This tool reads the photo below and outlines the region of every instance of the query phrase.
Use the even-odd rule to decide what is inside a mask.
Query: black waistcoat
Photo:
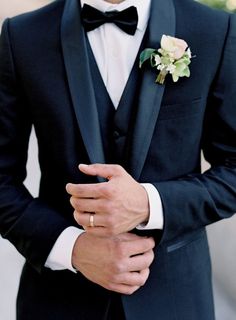
[[[102,138],[106,163],[120,164],[127,169],[127,161],[129,154],[129,139],[135,119],[140,86],[141,82],[141,72],[139,68],[139,54],[138,54],[123,93],[116,111],[105,86],[96,62],[91,48],[87,39],[88,55],[89,59],[91,75],[93,82],[94,89],[98,113]]]

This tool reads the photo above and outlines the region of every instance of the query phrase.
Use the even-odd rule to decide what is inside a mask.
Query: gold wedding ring
[[[94,227],[95,226],[94,223],[94,214],[90,214],[89,221],[89,225],[90,227]]]

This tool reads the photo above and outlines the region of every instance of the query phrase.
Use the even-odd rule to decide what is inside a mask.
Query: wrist
[[[143,206],[143,211],[142,218],[140,222],[140,224],[143,224],[144,225],[148,223],[150,215],[150,210],[149,199],[147,191],[143,185],[141,183],[141,186],[143,190],[143,201],[142,201],[144,205]]]
[[[78,271],[79,251],[80,253],[81,243],[83,241],[83,237],[85,233],[84,231],[82,234],[78,236],[74,244],[72,251],[71,260],[71,264],[75,271]]]

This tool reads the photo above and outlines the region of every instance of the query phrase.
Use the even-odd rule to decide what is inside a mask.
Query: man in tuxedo
[[[59,0],[37,11],[7,20],[3,26],[0,48],[0,231],[3,237],[9,239],[26,259],[21,278],[17,302],[17,319],[22,320],[76,319],[149,320],[214,320],[214,313],[211,282],[211,269],[205,226],[233,215],[236,210],[236,70],[234,62],[236,51],[236,16],[213,10],[191,0],[127,0],[123,1],[83,0]],[[185,40],[194,54],[190,66],[190,77],[181,78],[175,83],[168,74],[163,84],[155,83],[156,70],[148,66],[139,69],[139,55],[146,48],[160,48],[160,41],[163,34]],[[34,125],[38,141],[41,175],[39,198],[33,198],[23,185],[25,179],[28,142],[32,125]],[[201,174],[200,157],[201,149],[212,166],[207,172]]]

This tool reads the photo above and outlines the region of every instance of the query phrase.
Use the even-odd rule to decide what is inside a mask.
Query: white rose
[[[184,54],[188,46],[186,42],[184,40],[169,36],[163,35],[161,39],[161,47],[164,51],[168,52],[169,56],[175,59],[176,60],[180,59]]]

